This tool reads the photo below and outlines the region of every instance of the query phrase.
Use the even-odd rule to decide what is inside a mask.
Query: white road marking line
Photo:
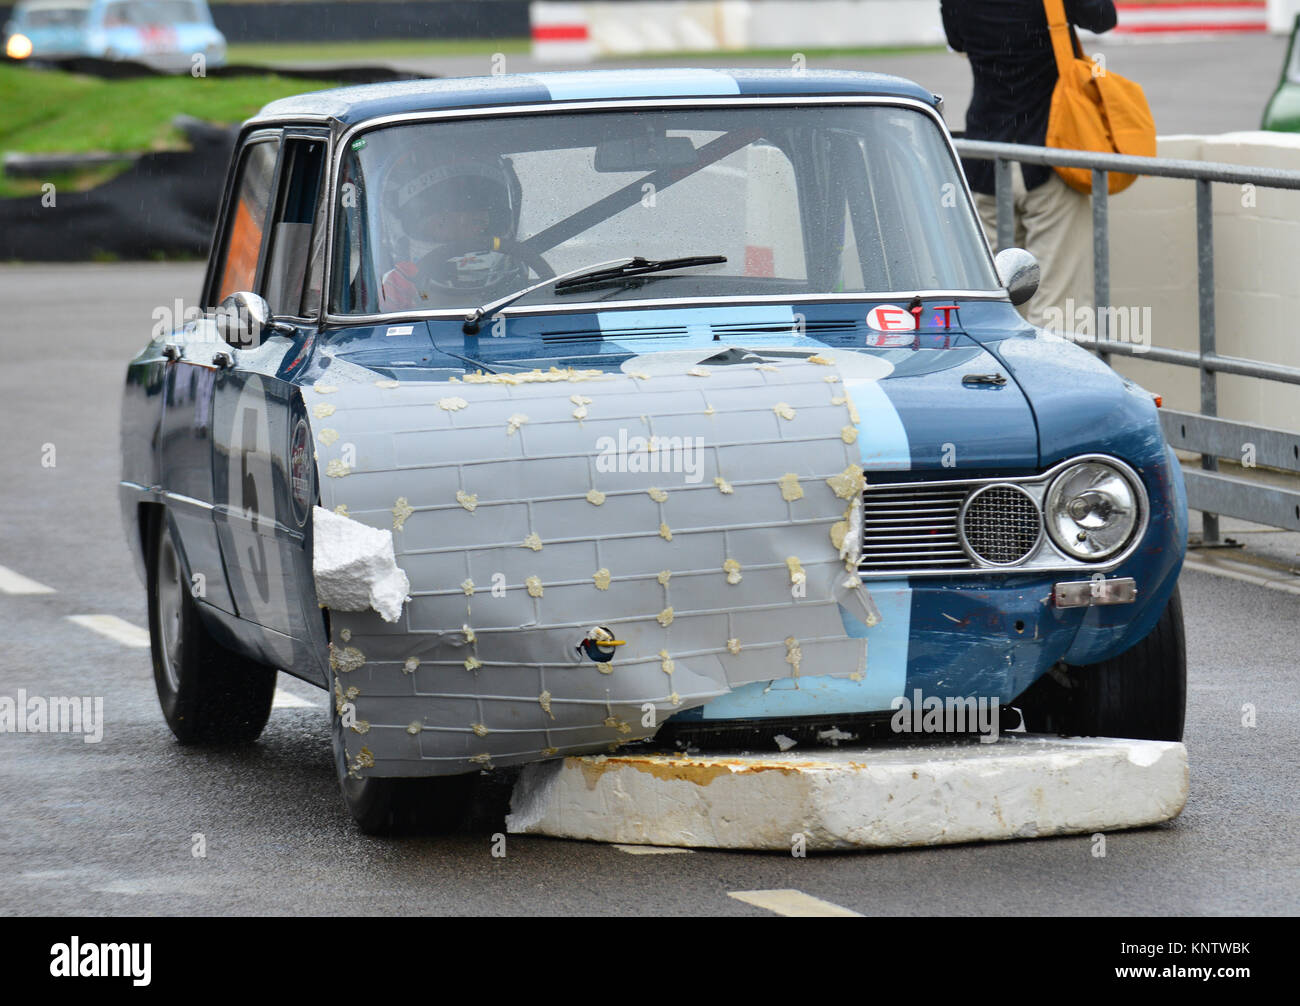
[[[686,848],[617,844],[612,844],[613,848],[628,854],[637,855],[692,853],[693,849]]]
[[[150,646],[150,637],[148,632],[116,616],[99,614],[97,615],[67,615],[68,620],[128,646],[141,648]]]
[[[272,704],[273,708],[315,708],[317,704],[281,689],[276,689]]]
[[[1239,569],[1197,559],[1189,555],[1184,559],[1184,568],[1248,583],[1268,589],[1294,594],[1300,594],[1300,579],[1288,580],[1280,571],[1271,577],[1262,571],[1257,573],[1252,569]]]
[[[55,593],[54,589],[24,576],[4,566],[0,566],[0,591],[9,594],[46,594]]]
[[[773,912],[779,915],[791,917],[863,917],[861,914],[793,889],[775,889],[728,892],[729,896],[741,901]]]

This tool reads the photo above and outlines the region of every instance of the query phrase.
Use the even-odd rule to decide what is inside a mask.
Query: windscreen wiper
[[[557,284],[594,272],[603,271],[616,267],[630,265],[636,259],[628,257],[571,270],[545,279],[476,308],[466,316],[463,325],[464,334],[476,334],[480,329],[481,322],[484,317],[510,304],[532,292],[553,284]]]
[[[480,329],[482,319],[534,291],[553,285],[557,292],[564,290],[638,275],[688,267],[724,263],[728,260],[724,255],[692,256],[661,260],[649,260],[639,256],[617,259],[550,277],[477,308],[466,316],[463,326],[464,334],[476,334]]]
[[[556,293],[575,288],[640,275],[682,268],[725,263],[727,258],[721,255],[708,255],[706,256],[691,256],[660,260],[648,260],[642,257],[635,257],[624,264],[610,268],[600,268],[581,274],[567,278],[555,284]]]

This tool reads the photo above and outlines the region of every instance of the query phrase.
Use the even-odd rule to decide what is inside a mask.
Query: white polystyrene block
[[[1172,819],[1183,809],[1189,788],[1186,751],[1182,743],[1094,738],[1050,738],[1005,735],[995,744],[898,745],[827,751],[735,756],[644,755],[571,758],[526,766],[516,786],[506,826],[513,833],[662,846],[790,850],[799,834],[807,849],[821,850],[929,845],[1104,831],[1145,826]]]
[[[409,579],[396,564],[391,531],[376,529],[318,506],[313,509],[314,528],[313,563],[318,602],[325,607],[342,611],[364,611],[372,608],[388,622],[396,622],[410,589]]]

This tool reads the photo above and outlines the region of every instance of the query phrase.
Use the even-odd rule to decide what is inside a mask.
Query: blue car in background
[[[340,89],[275,101],[242,128],[201,296],[186,317],[164,321],[127,369],[122,416],[121,515],[149,604],[155,682],[167,723],[182,743],[250,742],[268,721],[278,668],[330,691],[335,768],[351,815],[371,832],[429,811],[455,813],[481,770],[606,751],[645,740],[743,745],[894,729],[901,703],[1019,710],[1030,731],[1180,740],[1187,668],[1177,579],[1186,547],[1187,509],[1180,463],[1164,439],[1154,397],[1077,345],[1029,326],[1015,309],[1038,288],[1038,264],[1020,248],[990,253],[934,94],[910,81],[873,73],[638,69],[418,81]]]
[[[195,56],[201,55],[205,69],[224,65],[227,41],[214,25],[206,0],[20,0],[5,28],[5,53],[13,60],[35,60],[86,57],[138,62],[164,71],[189,72],[196,66]]]

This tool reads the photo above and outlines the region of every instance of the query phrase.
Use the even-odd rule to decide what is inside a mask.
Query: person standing
[[[965,138],[1044,146],[1052,97],[1058,76],[1043,0],[940,0],[941,14],[949,46],[969,59],[975,89],[966,116]],[[1031,324],[1042,325],[1046,308],[1064,309],[1067,297],[1079,304],[1091,304],[1093,292],[1091,198],[1070,188],[1050,166],[1012,163],[1011,172],[1015,215],[1014,244],[1030,251],[1039,260],[1043,275],[1037,292],[1020,310]],[[989,242],[996,249],[997,219],[993,160],[972,159],[962,161]],[[1064,0],[1068,23],[1100,34],[1116,26],[1117,16],[1113,0]]]

